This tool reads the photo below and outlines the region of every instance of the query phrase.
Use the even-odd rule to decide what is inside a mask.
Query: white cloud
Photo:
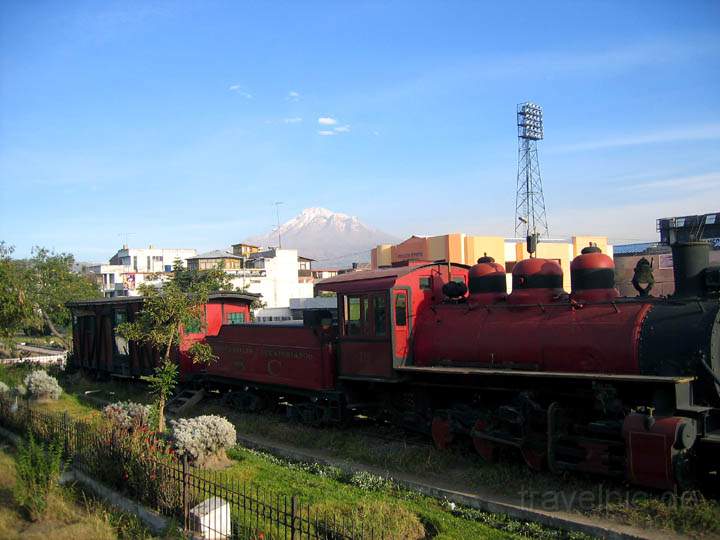
[[[296,102],[300,100],[301,96],[299,92],[295,91],[291,91],[287,93],[286,99],[287,101]]]
[[[319,119],[318,117],[318,122],[320,125],[329,126],[335,125],[337,124],[337,120],[331,117],[320,117]]]
[[[705,125],[677,128],[638,134],[563,145],[548,148],[549,152],[560,153],[582,151],[589,151],[608,148],[616,148],[663,143],[720,139],[720,124]]]
[[[331,130],[322,130],[318,131],[318,134],[322,136],[332,136],[336,135],[336,132]]]
[[[704,190],[710,188],[720,188],[720,171],[716,171],[698,175],[681,176],[668,178],[635,184],[626,185],[619,188],[621,190],[640,190],[656,188],[662,188],[666,190],[673,189],[682,189],[683,191],[696,190]]]
[[[300,123],[304,120],[300,117],[291,117],[287,118],[283,118],[283,123],[287,124],[291,124]]]
[[[346,133],[351,131],[349,130],[351,130],[349,125],[345,125],[343,126],[339,126],[334,128],[334,131],[338,133]]]
[[[242,97],[246,99],[252,99],[253,95],[243,89],[242,85],[236,84],[229,86],[228,90],[229,90],[236,93]]]

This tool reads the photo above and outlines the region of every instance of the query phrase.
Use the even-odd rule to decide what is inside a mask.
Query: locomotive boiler
[[[512,271],[512,293],[505,295],[504,269],[485,258],[469,271],[469,295],[443,303],[419,316],[415,330],[413,365],[404,369],[441,385],[459,377],[473,390],[454,394],[432,417],[432,434],[439,447],[448,445],[456,435],[469,435],[480,454],[491,460],[504,448],[516,447],[531,467],[549,466],[553,470],[576,470],[626,477],[639,484],[666,489],[693,482],[700,467],[715,467],[720,431],[718,376],[720,372],[720,305],[717,299],[718,269],[708,269],[707,244],[674,245],[676,292],[672,298],[619,298],[614,286],[614,262],[595,247],[586,248],[571,264],[572,293],[562,291],[562,271],[555,261],[533,258],[519,262]]]

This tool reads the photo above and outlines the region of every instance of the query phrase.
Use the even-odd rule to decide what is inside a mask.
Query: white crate
[[[231,525],[230,506],[226,501],[219,497],[211,497],[190,510],[190,525],[195,533],[199,533],[205,540],[221,540],[231,537]]]

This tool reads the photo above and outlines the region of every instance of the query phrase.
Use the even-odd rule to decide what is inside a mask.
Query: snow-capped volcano
[[[334,212],[324,208],[309,208],[304,210],[297,216],[281,225],[280,228],[259,236],[248,238],[247,243],[263,246],[278,246],[278,235],[283,248],[297,248],[300,255],[316,259],[315,267],[343,267],[353,262],[365,262],[370,260],[370,250],[380,243],[397,243],[397,238],[378,230],[366,226],[356,217]]]

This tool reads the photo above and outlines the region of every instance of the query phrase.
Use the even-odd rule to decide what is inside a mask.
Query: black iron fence
[[[127,430],[115,428],[106,423],[71,419],[67,414],[52,413],[39,410],[24,400],[0,397],[0,425],[20,435],[31,434],[38,440],[46,441],[59,440],[63,446],[65,459],[75,468],[101,483],[177,522],[185,532],[206,539],[247,539],[260,540],[291,539],[326,540],[379,539],[384,536],[348,518],[321,514],[295,496],[274,493],[232,478],[225,473],[197,468],[189,464],[187,458],[174,454],[171,446],[161,437],[144,429]]]

